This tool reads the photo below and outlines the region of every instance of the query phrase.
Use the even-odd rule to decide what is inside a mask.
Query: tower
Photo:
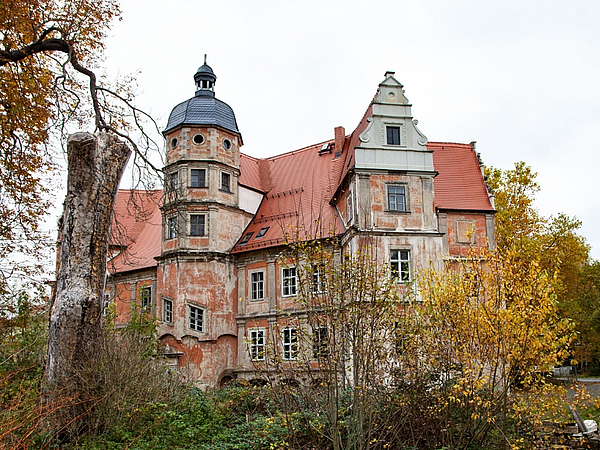
[[[196,91],[194,96],[174,107],[163,133],[166,139],[166,157],[164,191],[162,210],[163,228],[157,278],[160,307],[160,323],[161,341],[173,356],[177,356],[179,369],[189,370],[192,377],[204,385],[215,385],[235,365],[236,345],[237,279],[235,263],[229,252],[239,238],[251,216],[239,208],[239,190],[238,186],[241,137],[233,111],[228,105],[215,97],[216,77],[211,67],[205,62],[194,75]]]

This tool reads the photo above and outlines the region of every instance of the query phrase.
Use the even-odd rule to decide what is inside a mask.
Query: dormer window
[[[387,145],[401,145],[400,134],[400,127],[398,126],[387,126],[386,129],[387,140],[386,141]]]
[[[244,245],[245,244],[249,241],[253,234],[253,232],[250,232],[245,235],[240,243],[240,245]]]
[[[263,227],[265,228],[261,228],[256,236],[256,238],[254,239],[262,238],[266,233],[269,229],[269,227]]]

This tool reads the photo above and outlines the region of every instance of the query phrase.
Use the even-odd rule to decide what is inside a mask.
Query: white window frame
[[[187,328],[200,333],[204,333],[206,329],[206,316],[205,309],[195,304],[187,303]],[[197,312],[200,312],[200,316],[198,318]],[[193,311],[196,314],[192,315]]]
[[[166,238],[167,240],[174,239],[178,237],[178,218],[175,214],[174,216],[171,216],[167,217],[166,232]]]
[[[387,211],[398,212],[408,212],[409,208],[408,185],[401,183],[396,183],[392,184],[386,184],[386,191]],[[396,196],[403,197],[404,202],[403,209],[398,208],[398,203],[396,200]],[[390,190],[394,188],[402,188],[403,192],[402,194],[398,193],[391,193]],[[392,208],[391,198],[394,195],[395,203],[394,207]]]
[[[251,361],[265,361],[266,345],[266,328],[255,328],[248,330],[248,353]]]
[[[412,268],[411,253],[410,249],[402,248],[390,250],[390,267],[392,276],[399,282],[406,283],[412,281]]]
[[[168,186],[168,190],[173,192],[178,190],[180,185],[179,181],[179,173],[180,172],[176,171],[169,174]]]
[[[354,204],[352,191],[349,191],[346,200],[346,223],[347,223],[351,222],[354,217]]]
[[[328,289],[327,288],[327,279],[324,266],[322,265],[315,265],[312,267],[311,284],[311,294],[319,294],[326,293]]]
[[[281,272],[281,289],[282,297],[292,297],[297,295],[297,289],[298,285],[297,278],[297,271],[295,265],[290,267],[282,267]]]
[[[171,325],[173,324],[174,312],[174,303],[172,299],[164,298],[162,300],[162,314],[163,322]],[[170,309],[168,306],[166,305],[170,305]],[[168,317],[170,314],[170,318]]]
[[[139,294],[140,308],[143,310],[148,312],[151,311],[152,305],[152,285],[144,285],[139,288]]]
[[[265,300],[266,296],[266,288],[266,276],[265,270],[256,270],[250,272],[249,281],[250,279],[250,301],[260,301]],[[261,280],[255,280],[254,277],[258,277],[260,274]]]
[[[282,329],[282,359],[288,361],[296,360],[298,358],[299,350],[299,342],[298,329],[294,327],[286,327]]]

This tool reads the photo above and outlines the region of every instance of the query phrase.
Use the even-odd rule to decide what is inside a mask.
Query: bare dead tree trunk
[[[50,318],[48,355],[46,378],[49,396],[67,395],[77,404],[81,386],[78,386],[77,370],[90,365],[94,360],[100,345],[108,243],[113,209],[120,180],[131,152],[128,146],[113,135],[106,133],[95,135],[87,133],[77,133],[70,136],[67,143],[68,157],[68,181],[60,234],[61,239],[56,284]],[[66,412],[63,426],[80,413],[76,411]]]

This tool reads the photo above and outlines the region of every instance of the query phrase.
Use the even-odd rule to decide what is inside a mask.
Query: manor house
[[[411,106],[393,72],[387,72],[359,124],[348,134],[343,127],[335,127],[329,140],[263,159],[241,153],[242,138],[232,107],[215,97],[216,75],[206,63],[195,73],[196,95],[174,107],[163,134],[167,140],[164,191],[120,191],[116,202],[113,235],[109,251],[109,276],[106,298],[115,305],[117,323],[127,323],[134,305],[153,315],[158,321],[159,341],[171,365],[203,386],[217,386],[235,378],[251,380],[255,378],[254,362],[264,357],[264,347],[284,316],[303,314],[296,301],[298,290],[297,269],[280,261],[290,229],[300,230],[306,238],[334,237],[340,251],[354,252],[366,237],[375,246],[382,264],[388,265],[401,290],[421,268],[442,267],[446,261],[464,258],[473,245],[493,245],[494,235],[494,209],[474,144],[429,142],[411,115]],[[281,341],[283,358],[293,360],[296,353],[288,350],[297,344],[295,331],[285,327]]]

